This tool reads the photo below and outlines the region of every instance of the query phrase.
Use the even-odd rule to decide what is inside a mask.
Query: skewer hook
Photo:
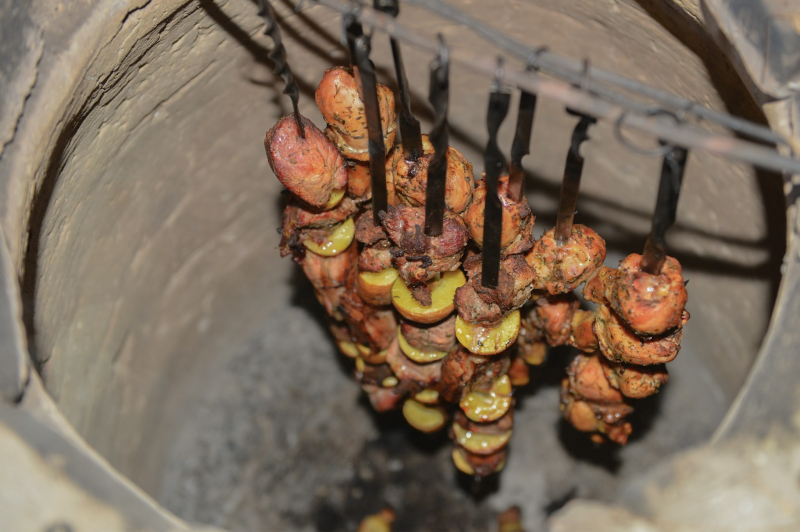
[[[487,116],[487,126],[489,137],[485,153],[485,179],[486,191],[484,213],[484,228],[481,281],[483,286],[491,288],[497,287],[499,280],[502,226],[502,205],[498,193],[498,181],[505,164],[505,160],[497,142],[498,131],[509,110],[510,104],[510,93],[504,91],[502,83],[502,58],[498,57],[498,66],[496,76],[490,94]]]
[[[368,131],[368,147],[373,199],[373,219],[376,224],[381,224],[379,213],[388,209],[388,202],[385,169],[386,157],[377,90],[377,83],[374,68],[369,58],[370,50],[370,36],[362,34],[354,40],[353,48],[355,61],[358,68],[356,74],[360,81]]]
[[[567,156],[560,194],[560,199],[555,230],[555,240],[557,245],[561,246],[568,242],[570,238],[580,185],[584,162],[584,158],[580,153],[581,144],[589,139],[588,132],[588,127],[598,121],[593,117],[575,112],[567,108],[567,112],[581,118],[573,131],[570,148]]]
[[[439,36],[440,48],[438,56],[431,63],[430,89],[429,100],[434,109],[435,115],[434,124],[430,134],[430,140],[434,150],[434,154],[428,169],[425,211],[425,226],[424,233],[428,236],[437,236],[442,233],[445,208],[446,176],[447,165],[446,156],[449,141],[447,116],[449,104],[449,52],[441,33]]]
[[[647,238],[641,260],[641,270],[656,276],[660,271],[666,257],[666,250],[665,233],[675,222],[678,202],[686,164],[688,156],[688,152],[685,148],[673,147],[666,154],[663,160],[656,204],[651,231]]]
[[[264,19],[266,23],[264,34],[272,38],[274,45],[268,56],[275,64],[273,69],[273,73],[280,75],[285,79],[285,86],[282,92],[290,97],[293,108],[293,112],[299,133],[301,138],[306,139],[301,115],[299,111],[299,92],[297,84],[287,60],[287,55],[286,50],[283,44],[280,29],[276,21],[275,14],[268,0],[260,0],[258,15]]]
[[[390,36],[390,42],[395,68],[399,91],[400,112],[398,120],[405,160],[418,160],[423,153],[420,124],[411,112],[410,91],[402,57],[400,46],[397,40]],[[376,10],[381,11],[393,17],[397,17],[399,13],[399,0],[374,0],[374,6]]]

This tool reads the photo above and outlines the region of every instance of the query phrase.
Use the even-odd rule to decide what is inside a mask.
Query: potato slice
[[[330,210],[337,206],[343,198],[347,188],[342,188],[340,189],[334,189],[331,194],[330,198],[326,204],[321,207],[321,210],[325,211]]]
[[[499,325],[489,328],[478,325],[469,324],[457,316],[455,329],[458,341],[472,353],[480,355],[493,355],[502,352],[515,341],[520,330],[520,312],[516,310],[505,316]]]
[[[432,405],[433,404],[437,404],[439,400],[439,394],[436,390],[430,389],[426,389],[414,395],[414,399],[421,403]]]
[[[511,430],[505,431],[499,434],[481,434],[466,429],[457,423],[453,423],[452,427],[454,432],[456,442],[468,451],[475,454],[484,455],[491,454],[501,449],[507,445],[513,431]]]
[[[350,341],[338,341],[337,345],[340,351],[346,356],[354,359],[359,356],[359,351],[356,344]]]
[[[476,473],[474,469],[466,460],[463,455],[461,450],[457,447],[452,450],[452,459],[457,469],[463,473],[472,476]]]
[[[344,251],[353,242],[355,230],[353,218],[348,218],[347,220],[331,228],[327,241],[322,244],[318,244],[310,239],[306,239],[303,243],[307,249],[318,255],[328,257],[336,255]]]
[[[425,306],[414,299],[410,291],[401,278],[397,279],[392,286],[392,302],[400,314],[409,320],[424,324],[434,323],[443,319],[454,311],[454,297],[455,291],[466,283],[466,278],[461,270],[443,273],[440,278],[427,282],[431,292],[432,302],[431,306]]]
[[[495,421],[507,413],[512,403],[511,395],[513,390],[508,375],[503,375],[494,382],[489,392],[477,391],[473,391],[465,395],[461,400],[459,404],[462,410],[469,419],[476,422],[490,422]]]
[[[441,408],[434,407],[425,405],[413,399],[408,398],[404,403],[402,410],[405,418],[411,426],[420,431],[427,433],[435,432],[445,426],[446,419],[444,413]]]
[[[457,469],[463,473],[471,476],[476,475],[476,471],[468,462],[464,455],[466,451],[457,446],[452,450],[452,459]],[[494,469],[494,473],[500,472],[505,467],[505,460],[501,460]]]
[[[399,326],[397,335],[400,348],[407,357],[413,361],[418,363],[423,364],[440,360],[447,356],[448,352],[444,351],[438,351],[434,350],[428,351],[424,351],[416,348],[410,345],[402,334]]]
[[[398,269],[392,268],[387,268],[379,272],[371,272],[363,271],[358,274],[356,284],[356,288],[359,295],[367,304],[378,306],[389,305],[392,301],[392,286],[399,275]]]

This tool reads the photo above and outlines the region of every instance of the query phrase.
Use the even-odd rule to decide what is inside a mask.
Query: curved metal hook
[[[628,114],[627,110],[623,111],[615,122],[614,131],[615,137],[625,148],[635,153],[646,156],[655,157],[663,157],[673,149],[673,145],[664,144],[658,148],[650,149],[643,148],[632,143],[622,134],[622,124]],[[681,120],[677,113],[658,107],[647,111],[646,114],[650,116],[659,115],[665,115],[672,116],[676,121],[680,122]]]
[[[541,55],[550,49],[546,46],[541,46],[535,50],[530,54],[526,60],[526,69],[531,70],[538,71],[540,67],[539,62],[541,58]]]

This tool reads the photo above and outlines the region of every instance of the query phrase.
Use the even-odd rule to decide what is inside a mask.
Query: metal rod
[[[449,52],[440,34],[440,47],[438,57],[431,63],[430,88],[429,101],[434,108],[435,116],[434,124],[430,134],[430,140],[434,150],[434,155],[428,168],[426,193],[425,214],[425,227],[424,231],[427,236],[437,236],[442,234],[445,209],[446,181],[447,162],[446,157],[449,141],[447,117],[449,102]]]
[[[646,132],[667,143],[693,150],[704,151],[734,160],[743,161],[768,170],[800,174],[800,160],[781,155],[773,149],[733,137],[713,134],[687,123],[677,123],[672,119],[628,112],[623,121],[623,125]],[[589,92],[559,80],[543,78],[534,71],[506,66],[504,76],[505,82],[561,103],[577,111],[613,122],[619,119],[626,111],[620,105],[608,102]],[[383,14],[364,6],[359,17],[364,24],[384,32],[400,40],[434,52],[439,48],[436,41],[427,36],[413,31]],[[487,55],[453,47],[450,52],[451,59],[465,67],[488,76],[493,76],[495,69],[495,59]],[[347,2],[340,0],[312,0],[317,4],[326,6],[339,12],[348,12]]]
[[[511,148],[511,158],[509,166],[509,175],[508,192],[513,201],[521,201],[523,194],[525,173],[522,164],[522,158],[530,152],[530,142],[537,99],[536,95],[523,90],[520,97],[515,136]]]
[[[418,160],[423,153],[420,123],[411,113],[410,92],[399,43],[395,38],[389,37],[391,46],[399,92],[400,111],[398,120],[405,160]],[[399,15],[399,0],[374,0],[375,8],[393,17]]]
[[[595,83],[606,83],[666,105],[677,111],[689,113],[720,124],[734,131],[765,142],[787,145],[787,141],[780,135],[765,126],[710,109],[698,103],[606,70],[590,67],[584,72],[583,63],[549,51],[542,51],[510,38],[507,34],[493,28],[441,0],[404,0],[411,4],[420,6],[441,16],[473,30],[486,40],[500,47],[521,59],[526,60],[536,54],[536,65],[539,70],[561,78],[572,84],[577,84],[584,78],[594,83],[592,91],[632,110],[642,111],[641,104],[624,95],[597,85]]]
[[[356,62],[363,92],[362,97],[364,104],[368,133],[368,149],[372,187],[373,219],[376,224],[381,224],[379,213],[388,209],[386,178],[385,173],[386,157],[377,91],[377,82],[373,66],[369,58],[370,50],[370,38],[366,35],[362,35],[355,39],[354,48]]]
[[[682,148],[674,148],[665,155],[662,166],[656,203],[651,230],[647,238],[643,253],[640,267],[642,271],[655,275],[659,273],[666,257],[666,247],[665,236],[666,232],[675,222],[680,191],[688,155],[688,151]]]
[[[482,269],[481,282],[483,286],[491,288],[497,287],[499,279],[502,227],[502,205],[498,193],[498,181],[505,163],[503,155],[497,143],[497,137],[499,129],[508,112],[510,105],[510,94],[502,91],[498,82],[490,94],[487,116],[487,127],[489,134],[489,138],[485,152],[485,184],[486,190],[484,212],[484,228],[482,252]]]
[[[590,125],[597,121],[593,117],[586,115],[579,115],[580,119],[573,132],[569,151],[568,151],[562,183],[555,232],[555,242],[559,247],[565,244],[570,240],[574,216],[576,208],[584,162],[584,159],[580,153],[580,147],[583,142],[589,139],[587,132]]]
[[[264,33],[272,38],[274,45],[268,56],[274,63],[273,73],[280,75],[284,78],[285,82],[284,88],[282,92],[290,97],[292,103],[294,116],[300,137],[305,139],[305,133],[301,115],[299,111],[299,92],[297,84],[287,60],[287,55],[286,50],[283,44],[280,29],[276,21],[274,12],[271,5],[268,0],[260,0],[258,15],[264,19],[266,23],[266,27]]]

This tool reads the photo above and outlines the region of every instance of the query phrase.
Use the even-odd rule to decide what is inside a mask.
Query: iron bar
[[[703,151],[731,159],[746,162],[758,167],[779,172],[800,174],[800,160],[781,155],[773,149],[733,137],[714,134],[688,123],[675,123],[674,119],[630,112],[591,93],[559,80],[545,78],[533,71],[505,66],[505,81],[522,89],[535,93],[539,96],[551,99],[582,113],[613,122],[624,116],[622,125],[646,132],[667,143],[692,150]],[[438,45],[434,39],[413,31],[384,14],[364,6],[360,11],[360,19],[364,24],[389,34],[397,39],[434,52],[438,52]],[[450,52],[451,59],[474,71],[493,77],[495,69],[495,59],[487,55],[453,47]],[[326,6],[340,13],[349,13],[348,2],[342,0],[312,0],[317,4]]]
[[[606,70],[590,67],[585,72],[583,62],[570,59],[552,52],[531,47],[513,39],[458,9],[440,0],[404,0],[408,3],[422,7],[452,21],[469,28],[491,43],[526,61],[536,54],[536,67],[543,72],[559,77],[572,84],[579,84],[583,79],[593,83],[592,91],[634,111],[640,112],[644,111],[640,104],[615,91],[603,88],[595,83],[606,83],[668,106],[673,110],[692,114],[717,123],[737,132],[762,141],[777,144],[788,144],[784,138],[767,127],[723,113],[712,110],[698,103]]]

